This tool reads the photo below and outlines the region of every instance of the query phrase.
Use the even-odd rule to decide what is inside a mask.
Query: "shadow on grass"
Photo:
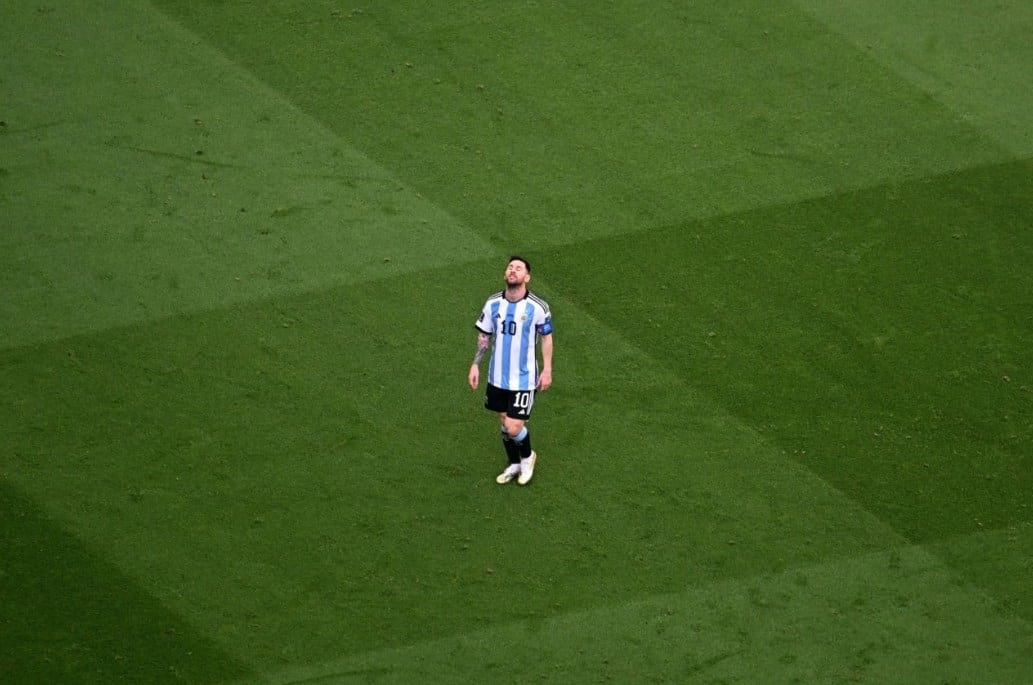
[[[33,503],[7,483],[0,481],[0,645],[0,672],[9,683],[158,683],[173,682],[214,683],[246,677],[250,671],[169,611],[120,572],[46,517]]]

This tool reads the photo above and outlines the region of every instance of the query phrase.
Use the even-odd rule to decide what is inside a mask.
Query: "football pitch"
[[[1033,45],[1033,5],[1022,0],[976,3],[921,0],[539,3],[137,0],[113,2],[6,3],[0,41],[0,682],[332,685],[436,683],[947,684],[1033,684]],[[555,330],[554,387],[538,397],[531,426],[540,461],[529,487],[494,483],[504,461],[495,421],[466,383],[477,314],[515,252],[533,263],[532,289],[551,304]]]

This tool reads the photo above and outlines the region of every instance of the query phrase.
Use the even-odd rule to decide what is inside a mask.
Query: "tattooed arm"
[[[471,388],[477,389],[479,382],[479,366],[489,347],[490,341],[490,336],[482,332],[478,332],[477,349],[470,367],[468,379]]]

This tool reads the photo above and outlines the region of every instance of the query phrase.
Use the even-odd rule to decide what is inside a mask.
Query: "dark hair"
[[[517,255],[512,255],[507,262],[507,264],[513,261],[517,260],[523,262],[528,273],[531,274],[531,266],[527,259],[521,256]]]

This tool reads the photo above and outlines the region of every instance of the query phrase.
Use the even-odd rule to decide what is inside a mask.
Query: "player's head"
[[[522,262],[527,273],[530,274],[531,272],[531,266],[527,259],[521,256],[517,255],[512,255],[509,259],[507,265],[515,261]]]
[[[508,287],[516,287],[526,284],[530,279],[531,268],[529,262],[524,258],[517,255],[509,257],[505,273],[505,281]]]

